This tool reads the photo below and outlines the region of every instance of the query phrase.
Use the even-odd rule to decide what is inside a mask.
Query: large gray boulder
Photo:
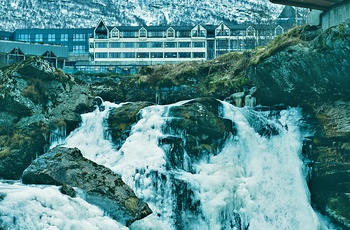
[[[56,147],[33,161],[31,165],[23,172],[22,178],[22,182],[26,184],[38,184],[67,185],[83,189],[86,193],[86,201],[100,207],[113,218],[119,222],[128,226],[135,221],[143,218],[152,213],[152,212],[146,203],[138,199],[130,187],[123,182],[119,176],[109,169],[103,166],[97,164],[83,157],[79,149],[73,148]]]

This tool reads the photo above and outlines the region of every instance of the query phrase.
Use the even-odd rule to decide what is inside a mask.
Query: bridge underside
[[[334,6],[342,3],[346,1],[347,0],[271,0],[269,1],[273,3],[280,4],[294,6],[312,9],[325,10],[329,9]]]

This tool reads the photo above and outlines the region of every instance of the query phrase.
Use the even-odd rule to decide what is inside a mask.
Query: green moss
[[[5,149],[1,150],[0,151],[0,159],[10,155],[11,153],[11,148],[6,147]]]
[[[32,79],[27,79],[28,86],[23,89],[22,91],[22,95],[29,98],[31,100],[35,103],[39,103],[46,104],[48,100],[48,96],[49,94],[46,85],[42,80],[38,79],[34,79],[30,78]]]
[[[35,103],[38,103],[40,100],[40,96],[38,92],[38,90],[37,92],[34,85],[30,85],[23,89],[22,94],[23,96],[27,97]]]
[[[333,197],[328,200],[328,202],[327,206],[332,210],[338,215],[347,218],[345,219],[350,219],[350,211],[349,206],[350,208],[350,203],[349,199],[346,195],[346,194],[339,193],[335,193]]]
[[[128,211],[134,214],[136,214],[137,213],[139,201],[137,197],[128,197],[130,198],[126,199],[124,204]]]

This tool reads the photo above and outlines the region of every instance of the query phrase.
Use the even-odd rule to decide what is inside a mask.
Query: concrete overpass
[[[311,9],[310,13],[308,17],[308,23],[311,25],[321,25],[324,30],[332,26],[337,25],[344,22],[350,18],[350,0],[269,0],[273,3],[287,5]]]

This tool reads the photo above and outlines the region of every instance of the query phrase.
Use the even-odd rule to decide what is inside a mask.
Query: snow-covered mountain
[[[268,21],[277,17],[282,10],[283,6],[273,4],[266,0],[158,0],[0,0],[0,30],[12,31],[19,28],[72,28],[91,27],[95,26],[99,19],[103,18],[107,24],[112,25],[194,25],[198,23],[207,24],[217,24],[221,22],[225,22],[240,23],[248,21],[255,22]]]

